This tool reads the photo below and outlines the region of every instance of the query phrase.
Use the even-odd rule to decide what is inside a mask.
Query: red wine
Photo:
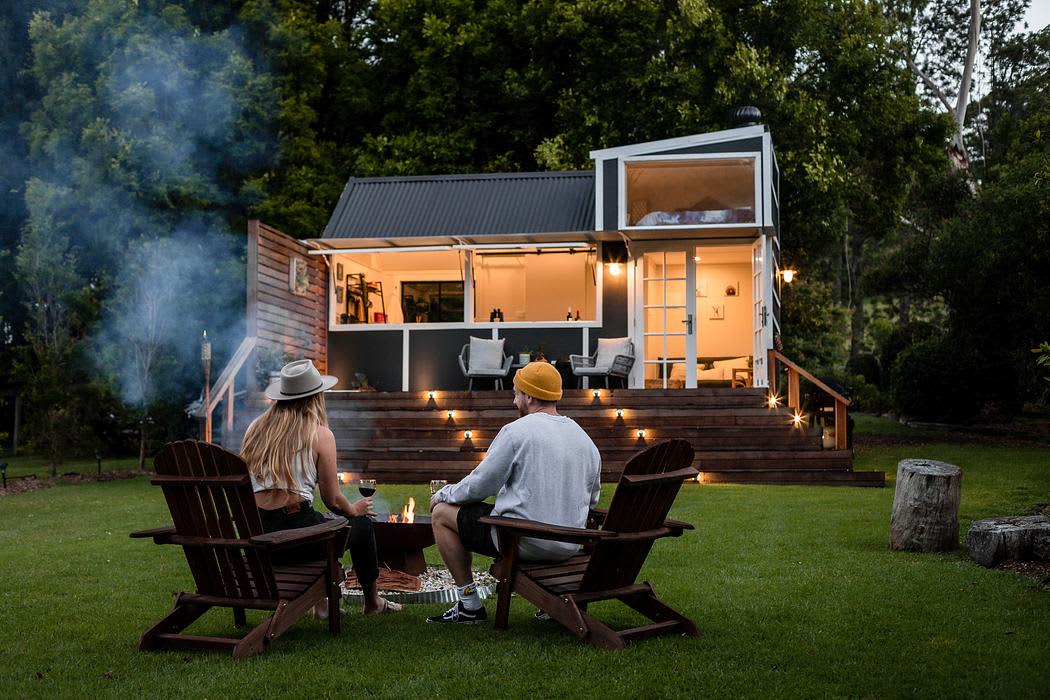
[[[359,487],[359,491],[362,496],[367,497],[371,496],[375,493],[376,489],[374,488],[363,487]]]

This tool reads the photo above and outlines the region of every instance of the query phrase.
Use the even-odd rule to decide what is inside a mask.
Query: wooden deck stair
[[[690,390],[600,390],[596,399],[592,390],[566,390],[558,411],[576,420],[588,433],[602,452],[603,481],[617,481],[624,463],[635,453],[665,438],[689,439],[697,453],[693,465],[706,483],[830,484],[884,486],[886,476],[881,472],[853,472],[851,450],[823,450],[820,428],[792,428],[789,410],[766,408],[764,389],[701,388]],[[357,478],[364,474],[389,483],[424,483],[435,477],[455,481],[466,475],[484,456],[486,448],[502,426],[518,417],[510,391],[439,392],[431,400],[425,392],[333,392],[327,395],[329,423],[336,436],[339,468]]]

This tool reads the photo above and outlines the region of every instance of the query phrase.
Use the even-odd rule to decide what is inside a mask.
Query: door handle
[[[687,325],[687,335],[691,335],[693,332],[693,318],[692,314],[687,314],[686,319],[681,322]]]

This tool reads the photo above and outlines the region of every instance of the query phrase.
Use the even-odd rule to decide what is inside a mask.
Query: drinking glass
[[[375,479],[361,479],[359,482],[358,490],[363,497],[373,496],[377,488],[377,483]]]

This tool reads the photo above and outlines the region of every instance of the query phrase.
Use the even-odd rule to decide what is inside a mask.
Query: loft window
[[[687,159],[677,158],[672,159],[662,158],[632,160],[624,163],[626,190],[624,219],[628,227],[699,226],[714,226],[738,224],[754,224],[756,220],[756,158],[750,157],[694,158]]]

